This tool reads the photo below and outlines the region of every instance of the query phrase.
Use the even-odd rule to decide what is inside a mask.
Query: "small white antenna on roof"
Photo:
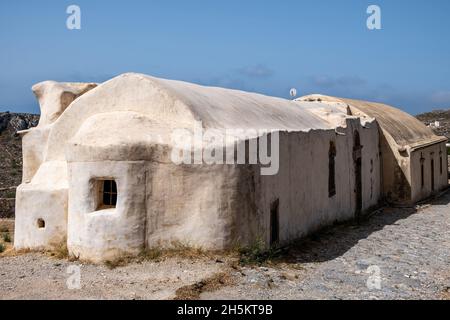
[[[297,95],[297,90],[295,88],[291,88],[290,90],[290,94],[291,98],[295,98]]]

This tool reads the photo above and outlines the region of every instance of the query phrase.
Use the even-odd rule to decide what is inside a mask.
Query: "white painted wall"
[[[380,197],[381,188],[380,179],[380,167],[377,125],[373,122],[370,129],[363,129],[360,124],[359,120],[348,120],[348,128],[340,128],[340,132],[344,132],[346,136],[336,135],[334,131],[315,131],[308,133],[300,133],[283,135],[280,152],[281,156],[280,173],[276,176],[258,176],[257,181],[257,206],[263,220],[264,230],[263,238],[269,243],[270,236],[270,208],[273,201],[279,198],[280,204],[279,210],[280,220],[280,241],[287,242],[305,236],[318,229],[338,221],[342,221],[354,218],[355,206],[355,179],[352,155],[353,149],[353,131],[358,130],[361,136],[362,152],[362,165],[363,211],[377,205]],[[328,154],[330,141],[335,141],[337,150],[336,165],[336,195],[329,199],[328,186]],[[373,161],[373,167],[369,164]]]
[[[448,187],[448,164],[445,142],[444,142],[423,148],[411,152],[411,179],[412,201],[415,202],[425,199],[433,194],[435,194],[447,187]],[[434,159],[434,179],[435,187],[432,191],[431,180],[431,176],[432,172],[431,167],[431,159]],[[424,175],[424,184],[422,188],[421,167],[421,158],[423,155]],[[441,160],[442,162],[442,172],[441,169]]]
[[[382,192],[382,183],[388,187],[396,167],[406,176],[406,188],[411,180],[413,199],[420,199],[429,194],[429,190],[417,191],[418,151],[405,157],[386,139],[380,141],[380,130],[375,119],[362,118],[346,116],[346,110],[325,108],[326,117],[319,117],[322,111],[317,105],[309,104],[302,119],[302,104],[259,96],[253,101],[251,94],[203,88],[184,84],[129,74],[108,82],[77,99],[65,111],[65,106],[49,106],[52,115],[64,112],[58,119],[48,118],[49,123],[26,133],[24,137],[24,181],[17,191],[15,248],[48,248],[66,240],[70,253],[80,258],[97,262],[116,258],[124,254],[136,254],[146,247],[170,246],[177,242],[207,249],[222,249],[249,244],[260,238],[269,243],[270,231],[270,208],[273,201],[279,198],[280,238],[283,243],[300,238],[335,222],[355,218],[355,180],[353,154],[354,132],[360,133],[362,147],[362,182],[363,212],[378,205]],[[289,108],[289,124],[300,129],[280,128],[280,156],[279,173],[274,176],[260,176],[260,165],[176,165],[170,161],[170,139],[154,140],[154,133],[161,133],[166,139],[171,129],[191,126],[202,115],[215,130],[221,131],[219,116],[207,113],[217,107],[222,118],[227,115],[226,101],[215,102],[222,94],[229,96],[235,108],[225,123],[256,123],[263,105],[269,126],[277,126],[280,122],[275,104]],[[95,180],[114,179],[118,187],[118,203],[115,209],[98,210]],[[328,192],[328,156],[330,140],[336,144],[336,195],[330,198]],[[237,119],[241,99],[249,100],[251,119]],[[445,144],[425,148],[421,151],[436,157]],[[448,180],[442,176],[436,176],[436,188],[444,187]],[[43,219],[47,226],[41,230],[37,227],[37,219]],[[435,158],[435,174],[439,172],[439,159]],[[336,129],[343,135],[336,134],[334,122],[344,126]],[[310,119],[314,120],[314,128],[307,128]],[[391,152],[392,162],[384,163]],[[208,109],[200,108],[204,99]],[[105,139],[102,132],[112,132]],[[195,109],[187,102],[195,102]],[[380,144],[383,154],[380,160]],[[425,173],[431,172],[426,166]]]
[[[67,233],[67,210],[68,192],[66,162],[56,161],[54,162],[47,162],[41,165],[31,182],[21,184],[17,189],[16,198],[16,207],[15,230],[14,244],[16,249],[24,249],[28,248],[37,249],[46,249],[59,246],[66,241]],[[38,228],[38,219],[42,219],[45,223],[45,228]]]
[[[145,175],[145,162],[141,161],[131,162],[103,161],[101,162],[75,162],[69,163],[69,203],[68,226],[68,237],[67,241],[69,252],[80,259],[97,262],[112,259],[123,254],[137,254],[144,248],[145,230],[145,196],[146,192]],[[115,209],[98,210],[97,205],[98,190],[94,187],[97,179],[111,179],[116,181],[119,195]]]

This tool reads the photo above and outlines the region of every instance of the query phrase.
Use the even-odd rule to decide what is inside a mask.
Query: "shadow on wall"
[[[382,162],[383,166],[382,179],[385,200],[389,203],[408,203],[411,199],[411,185],[401,167],[385,135],[380,128],[380,145],[382,156]],[[403,157],[408,158],[407,154],[398,153],[398,157]]]
[[[277,260],[288,263],[300,263],[323,262],[331,260],[341,256],[357,244],[360,240],[368,238],[371,234],[380,230],[386,226],[395,224],[399,220],[405,219],[418,212],[413,206],[409,208],[385,208],[380,212],[364,220],[360,224],[352,223],[346,223],[323,229],[311,236],[297,242],[288,247],[286,253]],[[434,205],[448,205],[450,202],[450,188],[443,195],[437,199],[428,202]]]

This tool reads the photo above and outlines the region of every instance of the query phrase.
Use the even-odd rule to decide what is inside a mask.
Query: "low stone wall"
[[[15,196],[16,190],[15,186],[10,188],[0,188],[0,218],[14,218],[15,214]]]
[[[0,199],[0,218],[14,218],[15,214],[15,199]]]
[[[16,201],[16,199],[0,199],[0,217],[1,219],[6,218],[14,218],[14,209]]]

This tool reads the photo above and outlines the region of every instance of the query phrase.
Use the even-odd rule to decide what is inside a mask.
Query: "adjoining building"
[[[392,128],[385,129],[385,119],[343,102],[294,101],[228,89],[200,86],[184,82],[160,79],[140,74],[128,73],[101,84],[58,84],[47,82],[37,86],[43,121],[38,127],[23,132],[24,166],[23,182],[17,190],[15,248],[46,249],[66,241],[71,255],[96,262],[114,258],[124,254],[136,254],[147,248],[166,247],[179,242],[208,249],[226,249],[238,245],[245,246],[261,239],[269,246],[274,243],[287,243],[333,223],[358,217],[378,205],[384,193],[392,198],[402,189],[403,198],[415,201],[430,194],[433,190],[416,193],[416,178],[423,170],[423,181],[431,170],[423,160],[421,168],[407,163],[415,163],[418,152],[428,157],[434,149],[434,191],[444,187],[444,179],[439,176],[439,147],[445,146],[444,140],[428,134],[423,127],[414,122],[408,133],[393,135],[405,128],[389,122]],[[407,169],[404,179],[396,178],[397,187],[388,183],[386,170],[396,171],[395,164]],[[405,150],[390,150],[392,140],[400,145],[404,141]],[[193,162],[173,160],[180,155]],[[388,152],[396,154],[390,163]],[[407,177],[413,177],[414,189]],[[199,131],[201,143],[196,143]]]
[[[447,152],[446,147],[447,138],[434,134],[432,130],[414,117],[400,110],[385,104],[319,95],[310,95],[298,99],[299,101],[318,102],[325,105],[331,105],[336,107],[347,108],[349,114],[357,116],[367,116],[375,118],[380,128],[380,155],[381,153],[383,195],[388,202],[399,204],[411,204],[419,201],[448,186]]]

